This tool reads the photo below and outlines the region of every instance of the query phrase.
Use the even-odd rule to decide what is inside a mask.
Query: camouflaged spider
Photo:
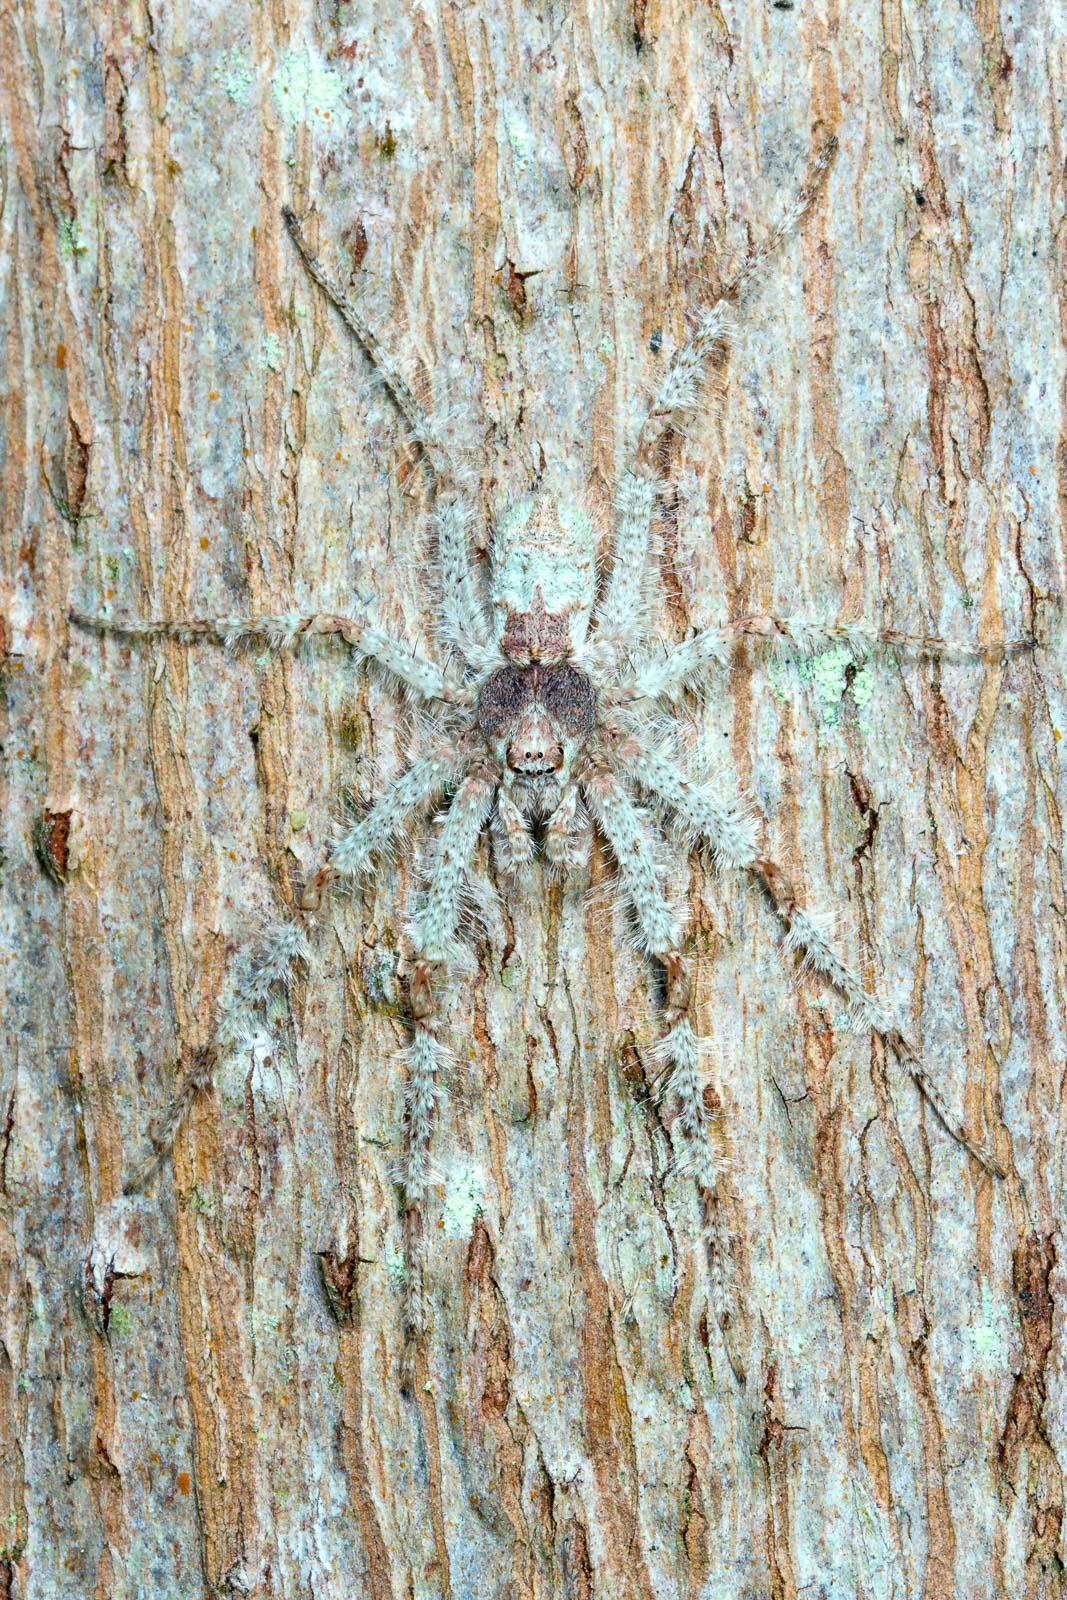
[[[303,894],[302,911],[312,914],[331,883],[359,878],[433,803],[449,796],[425,889],[409,923],[413,961],[401,1179],[409,1262],[408,1327],[416,1335],[424,1325],[420,1238],[429,1180],[433,1114],[446,1052],[441,1036],[443,986],[456,961],[465,890],[480,836],[487,828],[502,878],[521,876],[539,849],[554,869],[569,875],[583,867],[596,828],[610,848],[640,946],[663,971],[663,1033],[657,1049],[660,1092],[670,1111],[680,1158],[703,1192],[713,1217],[715,1177],[680,923],[662,878],[659,841],[662,822],[676,824],[684,843],[706,846],[716,864],[749,872],[763,886],[784,929],[784,944],[839,991],[862,1025],[878,1032],[906,1066],[946,1128],[989,1171],[1000,1169],[952,1115],[891,1015],[829,941],[829,920],[806,906],[788,874],[762,851],[760,822],[748,801],[693,778],[662,749],[661,717],[685,689],[724,669],[742,636],[809,650],[842,641],[859,657],[883,640],[933,654],[948,649],[937,640],[851,625],[820,625],[757,615],[698,632],[666,648],[653,648],[648,636],[650,540],[661,487],[652,466],[657,441],[670,423],[698,406],[709,363],[730,346],[735,306],[812,204],[833,154],[833,140],[823,147],[792,209],[716,302],[700,311],[652,397],[632,464],[617,489],[610,566],[601,579],[597,528],[581,501],[539,491],[509,508],[494,523],[488,594],[483,593],[468,551],[468,529],[473,517],[435,423],[405,382],[362,315],[318,264],[293,213],[285,221],[304,264],[375,365],[434,476],[436,557],[441,589],[439,639],[447,666],[387,635],[366,616],[290,616],[177,620],[131,626],[77,619],[112,632],[216,636],[230,642],[259,636],[286,647],[310,636],[334,634],[433,712],[431,744],[341,837]],[[252,950],[232,983],[215,1047],[219,1051],[245,1033],[257,1007],[286,977],[305,947],[302,929],[290,924]]]

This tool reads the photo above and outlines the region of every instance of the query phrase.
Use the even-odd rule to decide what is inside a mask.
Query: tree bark
[[[3,302],[3,1052],[0,1058],[0,1596],[509,1597],[1056,1597],[1064,1595],[1063,1475],[1067,1406],[1062,1229],[1067,1041],[1062,660],[1055,603],[1064,580],[1063,34],[1050,9],[865,0],[856,8],[638,0],[612,8],[173,0],[28,0],[0,5]],[[431,486],[385,393],[294,255],[280,213],[290,203],[471,460],[486,521],[542,466],[606,516],[650,387],[698,305],[785,210],[815,149],[832,133],[841,143],[824,195],[775,263],[699,420],[663,450],[662,634],[753,611],[864,620],[991,646],[1038,632],[1047,643],[1006,660],[784,659],[749,650],[686,719],[702,765],[735,773],[768,817],[767,843],[811,896],[839,908],[843,947],[901,1010],[945,1096],[1007,1169],[993,1181],[951,1141],[897,1064],[782,954],[775,915],[750,881],[720,879],[676,846],[674,886],[690,899],[699,1025],[710,1041],[720,1216],[731,1238],[735,1281],[727,1335],[712,1312],[702,1218],[648,1092],[658,999],[610,893],[611,863],[599,848],[587,886],[534,885],[503,902],[483,854],[484,917],[449,1013],[459,1079],[439,1112],[427,1255],[431,1327],[402,1386],[402,1231],[394,1182],[402,1090],[404,917],[427,838],[352,897],[330,899],[271,1051],[232,1053],[199,1091],[152,1186],[124,1200],[122,1182],[212,1030],[228,965],[255,925],[293,916],[302,884],[322,862],[343,796],[370,797],[418,746],[418,721],[333,641],[295,655],[93,637],[68,626],[70,609],[128,617],[351,609],[357,597],[411,639],[433,628],[425,561]]]

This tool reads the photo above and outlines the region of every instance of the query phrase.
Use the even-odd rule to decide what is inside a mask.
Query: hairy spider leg
[[[150,1129],[149,1147],[134,1163],[124,1185],[124,1194],[133,1196],[146,1188],[165,1158],[169,1155],[197,1091],[210,1085],[218,1063],[238,1045],[251,1043],[261,1031],[269,1031],[268,1009],[272,1001],[289,995],[298,961],[308,961],[310,953],[305,931],[293,922],[269,926],[242,949],[233,963],[220,1004],[214,1035],[206,1045],[183,1054],[173,1090],[162,1113]]]
[[[836,950],[827,934],[833,919],[821,912],[803,908],[799,891],[782,868],[758,852],[752,812],[741,802],[731,805],[718,798],[705,785],[693,782],[671,761],[642,747],[636,739],[622,740],[612,753],[618,769],[644,792],[664,804],[693,842],[709,845],[718,863],[748,870],[762,883],[786,932],[786,947],[798,953],[803,964],[821,973],[843,997],[857,1016],[896,1054],[946,1130],[989,1174],[1004,1176],[998,1161],[971,1137],[932,1082],[915,1049],[894,1024],[884,1005]]]
[[[716,301],[698,313],[687,339],[679,346],[653,390],[651,402],[640,429],[631,468],[622,479],[616,499],[613,565],[597,615],[589,659],[601,670],[632,652],[634,641],[643,635],[645,618],[645,573],[654,512],[659,490],[652,467],[657,442],[671,421],[698,408],[709,361],[728,352],[736,330],[736,305],[755,290],[769,262],[802,221],[816,199],[838,143],[832,137],[821,148],[795,200],[763,244],[749,252],[743,264]]]
[[[380,338],[334,279],[327,273],[309,247],[297,217],[289,208],[282,211],[290,234],[308,272],[338,313],[382,378],[386,388],[430,466],[438,492],[444,497],[435,519],[438,568],[441,587],[442,633],[445,643],[476,671],[487,671],[501,662],[499,651],[493,647],[487,611],[479,595],[470,560],[468,530],[475,510],[459,489],[457,473],[450,462],[436,424],[390,358]]]
[[[456,705],[473,704],[472,690],[454,679],[435,662],[405,644],[399,642],[364,618],[316,614],[282,614],[274,616],[164,619],[141,622],[107,619],[72,611],[69,619],[76,625],[104,635],[134,638],[170,637],[190,642],[202,637],[220,642],[231,649],[250,639],[263,638],[271,648],[291,648],[307,639],[334,635],[341,638],[359,658],[373,663],[424,701],[440,701]]]
[[[301,909],[309,911],[318,909],[324,888],[342,878],[356,879],[362,876],[375,858],[387,853],[401,836],[415,814],[437,796],[463,779],[470,762],[470,755],[458,744],[445,746],[416,760],[386,787],[364,816],[335,842],[326,862],[308,882],[301,899]]]
[[[861,622],[840,624],[797,618],[780,618],[766,614],[752,614],[720,627],[708,627],[638,662],[624,674],[620,682],[606,684],[602,694],[606,706],[617,706],[661,697],[672,698],[688,688],[697,687],[712,671],[727,667],[739,642],[745,639],[806,655],[843,644],[858,663],[883,644],[914,658],[1001,661],[1034,648],[1035,640],[1008,641],[987,646],[952,642],[932,635],[870,626]]]
[[[439,1097],[438,1077],[451,1058],[439,1039],[442,1023],[437,1002],[438,977],[453,967],[458,948],[457,935],[469,873],[480,836],[490,817],[500,775],[487,761],[473,766],[461,783],[442,822],[425,893],[409,925],[416,960],[411,981],[412,1038],[409,1048],[404,1113],[404,1151],[399,1175],[403,1198],[403,1223],[407,1255],[405,1281],[404,1318],[407,1339],[422,1338],[426,1329],[426,1301],[422,1244],[425,1202],[432,1173],[430,1154],[434,1113]]]
[[[604,671],[633,650],[636,639],[644,636],[647,619],[646,578],[651,527],[660,485],[651,474],[638,471],[626,471],[616,490],[611,568],[594,615],[589,660],[594,667]]]
[[[714,1312],[724,1330],[731,1316],[727,1277],[732,1261],[729,1239],[722,1220],[708,1119],[705,1107],[698,1043],[691,1019],[691,981],[679,947],[682,931],[680,920],[668,904],[657,869],[652,834],[642,814],[617,776],[593,761],[582,776],[582,790],[595,821],[608,842],[618,864],[622,885],[634,914],[639,940],[647,956],[663,966],[665,978],[663,1013],[665,1030],[652,1055],[663,1069],[657,1088],[658,1099],[673,1111],[673,1127],[680,1149],[678,1168],[694,1180],[702,1206]]]
[[[284,207],[283,216],[289,233],[309,275],[322,291],[381,376],[387,390],[431,468],[438,489],[454,486],[455,475],[434,421],[417,399],[409,384],[391,360],[380,339],[342,288],[321,265],[307,242],[301,223],[290,208]]]
[[[441,631],[443,642],[476,672],[486,673],[504,664],[505,657],[493,640],[488,610],[479,591],[471,561],[468,533],[471,517],[470,509],[462,498],[454,496],[443,501],[435,516],[436,549],[441,595]]]

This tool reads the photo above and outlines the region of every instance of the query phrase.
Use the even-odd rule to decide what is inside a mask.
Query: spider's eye
[[[479,725],[486,734],[495,735],[512,723],[534,698],[534,687],[531,672],[507,666],[494,672],[484,683],[479,696],[477,716]]]
[[[596,706],[595,693],[588,677],[572,666],[564,665],[555,668],[543,669],[539,676],[539,697],[550,714],[561,726],[567,735],[577,738],[587,736],[592,730],[595,720]]]

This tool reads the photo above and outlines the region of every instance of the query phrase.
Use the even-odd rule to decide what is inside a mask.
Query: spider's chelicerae
[[[829,919],[805,904],[787,872],[764,853],[759,818],[746,799],[692,775],[664,749],[662,721],[681,693],[723,671],[742,636],[808,650],[843,641],[859,658],[880,641],[938,654],[950,648],[938,640],[852,625],[818,625],[754,614],[665,646],[648,637],[650,541],[662,487],[655,472],[656,446],[666,428],[698,405],[709,367],[729,346],[735,310],[773,253],[809,210],[832,155],[832,141],[820,153],[792,209],[762,247],[750,254],[724,296],[700,311],[654,393],[630,469],[617,488],[610,562],[602,575],[597,525],[580,499],[539,491],[506,509],[492,528],[489,591],[484,594],[467,546],[474,515],[434,421],[398,372],[365,319],[320,267],[292,213],[285,220],[305,264],[378,370],[436,480],[435,542],[440,598],[437,660],[388,635],[366,615],[189,619],[128,626],[82,617],[77,620],[112,632],[218,637],[229,643],[257,636],[286,647],[312,636],[335,635],[433,712],[430,745],[338,840],[303,894],[301,913],[313,914],[330,884],[358,878],[407,831],[414,818],[449,796],[427,882],[411,919],[410,1046],[407,1065],[401,1180],[409,1257],[407,1319],[412,1333],[423,1326],[419,1238],[430,1173],[433,1114],[447,1051],[442,1035],[445,984],[456,963],[467,882],[481,834],[487,829],[502,879],[521,876],[538,851],[562,875],[581,871],[597,829],[610,848],[642,950],[662,969],[663,1031],[657,1050],[660,1094],[669,1109],[680,1157],[714,1210],[714,1176],[681,922],[668,896],[661,866],[661,833],[669,825],[686,845],[704,845],[717,865],[747,871],[763,886],[784,929],[784,944],[840,991],[861,1024],[878,1032],[909,1070],[945,1127],[988,1171],[1000,1170],[953,1116],[888,1011],[831,943]],[[288,923],[244,952],[232,975],[215,1042],[185,1077],[190,1089],[203,1080],[218,1054],[249,1033],[261,1008],[307,948],[302,925]],[[164,1149],[183,1110],[180,1097],[156,1146]]]

